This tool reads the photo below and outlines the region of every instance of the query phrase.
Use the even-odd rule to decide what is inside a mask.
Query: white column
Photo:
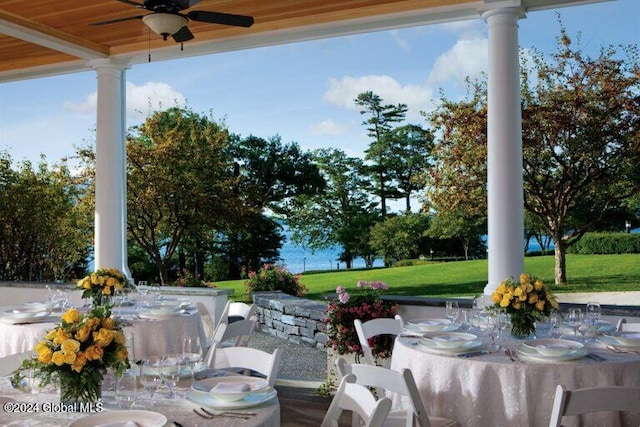
[[[123,238],[126,232],[125,144],[125,125],[124,118],[125,92],[124,94],[125,67],[106,59],[91,62],[91,67],[97,71],[97,114],[96,147],[95,206],[95,230],[94,235],[95,269],[104,268],[116,268],[124,272],[128,271],[126,260],[126,242]]]
[[[524,226],[523,175],[519,62],[518,43],[518,19],[523,13],[520,7],[505,7],[488,10],[482,14],[483,18],[488,24],[489,50],[488,95],[488,282],[484,290],[484,294],[491,294],[497,287],[501,281],[509,276],[516,278],[524,269],[524,253],[523,246]]]

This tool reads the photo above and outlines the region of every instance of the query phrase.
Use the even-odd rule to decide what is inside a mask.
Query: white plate
[[[137,423],[141,427],[163,427],[167,422],[167,418],[163,415],[156,412],[141,410],[119,410],[117,411],[106,411],[86,416],[71,423],[69,427],[94,427],[102,424],[123,423],[130,421]]]
[[[525,359],[537,361],[544,361],[548,362],[553,361],[567,361],[579,359],[587,355],[589,352],[585,347],[573,350],[561,356],[550,356],[544,355],[540,353],[535,349],[530,348],[524,345],[525,344],[520,344],[516,350],[519,356]]]
[[[584,345],[578,342],[574,341],[559,339],[539,339],[535,340],[527,340],[522,343],[526,348],[532,349],[542,355],[552,357],[558,357],[566,355],[584,347]]]
[[[620,337],[606,334],[605,334],[597,338],[606,345],[612,346],[621,350],[640,351],[640,343],[635,340],[631,339],[632,340],[626,339],[620,340]],[[636,331],[634,334],[638,334]],[[633,343],[637,342],[637,344]]]
[[[268,387],[268,383],[265,379],[243,375],[230,375],[228,376],[220,376],[203,379],[195,382],[192,387],[197,390],[205,392],[210,392],[211,389],[220,383],[234,383],[238,384],[243,383],[249,385],[251,392],[258,392],[262,391]]]
[[[234,401],[226,401],[215,399],[210,393],[192,389],[187,390],[186,399],[199,405],[216,410],[219,409],[225,410],[232,409],[242,409],[257,406],[272,399],[277,396],[276,390],[268,386],[263,392],[252,393],[240,400]]]
[[[450,331],[454,331],[459,329],[460,325],[455,324],[451,323],[448,319],[425,319],[421,320],[418,320],[407,322],[404,329],[411,331],[416,332],[427,332]]]
[[[629,332],[620,332],[615,335],[605,334],[605,336],[612,340],[616,341],[619,345],[631,347],[640,347],[640,332],[627,331]]]
[[[479,349],[484,346],[484,342],[480,339],[469,341],[465,341],[463,345],[455,348],[446,348],[437,346],[432,340],[422,338],[418,342],[422,350],[429,353],[447,355],[457,355],[475,351]]]
[[[434,346],[440,348],[454,348],[467,347],[469,342],[472,341],[478,340],[477,336],[469,333],[449,332],[434,332],[430,333],[424,333],[424,341],[431,341]]]
[[[40,312],[38,313],[33,313],[28,316],[21,316],[17,317],[14,315],[9,313],[0,315],[0,320],[4,323],[14,324],[27,323],[34,323],[45,322],[51,320],[51,316],[49,312]]]
[[[139,317],[147,319],[151,319],[160,320],[175,317],[180,315],[182,313],[179,311],[175,312],[161,313],[152,313],[147,311],[141,310],[138,314]]]

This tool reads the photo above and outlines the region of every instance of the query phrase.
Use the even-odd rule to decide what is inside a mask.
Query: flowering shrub
[[[264,264],[262,268],[257,272],[253,271],[249,272],[249,278],[244,282],[247,289],[247,293],[262,291],[275,291],[279,290],[285,293],[296,296],[302,296],[307,292],[307,288],[300,282],[300,275],[295,275],[284,268],[271,264]]]
[[[100,269],[80,280],[77,285],[83,291],[82,298],[92,298],[95,306],[102,305],[103,296],[113,296],[116,291],[120,291],[127,288],[129,285],[127,280],[123,273],[116,269],[110,268],[106,269]]]
[[[212,283],[205,282],[202,278],[200,274],[193,274],[186,269],[181,269],[177,271],[177,275],[176,286],[181,287],[210,287],[215,288],[216,286]]]
[[[37,359],[25,359],[21,368],[16,374],[18,384],[23,374],[22,370],[29,372],[32,368],[42,387],[53,382],[54,373],[58,376],[62,389],[62,402],[96,402],[101,396],[101,385],[106,368],[113,368],[119,377],[129,366],[128,353],[122,328],[112,317],[108,306],[101,306],[84,315],[75,308],[70,309],[62,315],[60,324],[48,332],[42,341],[38,342],[35,348]]]
[[[357,281],[357,287],[363,289],[361,293],[350,295],[343,286],[337,286],[338,301],[332,302],[327,306],[325,322],[328,339],[327,345],[339,354],[351,353],[362,354],[362,352],[354,325],[354,320],[359,319],[363,322],[376,318],[394,317],[398,308],[397,304],[382,300],[380,296],[382,291],[389,289],[388,285],[379,281]],[[386,334],[371,338],[369,343],[374,356],[382,358],[390,356],[394,338]]]
[[[512,333],[519,336],[525,336],[535,331],[535,322],[548,317],[552,311],[557,311],[559,308],[557,301],[549,289],[544,285],[543,281],[526,273],[522,273],[519,278],[519,283],[514,282],[513,276],[503,280],[492,295],[492,300],[494,304],[493,310],[501,310],[511,315]]]

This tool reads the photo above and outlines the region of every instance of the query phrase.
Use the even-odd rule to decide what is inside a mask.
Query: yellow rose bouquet
[[[92,298],[94,306],[102,305],[107,300],[103,297],[110,297],[114,295],[116,291],[121,291],[129,287],[128,281],[122,272],[116,269],[109,268],[107,269],[100,269],[80,280],[77,285],[83,291],[82,298]]]
[[[494,309],[504,311],[511,315],[511,331],[514,336],[525,336],[529,335],[535,331],[535,322],[546,318],[550,315],[552,311],[558,311],[559,307],[557,301],[554,296],[541,280],[526,273],[522,273],[519,278],[519,282],[516,283],[513,277],[503,280],[492,295],[492,300],[494,303]]]
[[[109,307],[95,307],[91,312],[83,315],[74,307],[62,315],[60,324],[48,332],[44,339],[36,344],[35,351],[38,357],[23,362],[22,368],[15,375],[18,384],[25,373],[21,371],[34,372],[40,386],[45,386],[59,379],[61,394],[61,402],[66,404],[93,403],[101,398],[101,384],[107,369],[114,369],[116,376],[120,376],[124,371],[130,367],[125,339],[121,326],[113,319]]]

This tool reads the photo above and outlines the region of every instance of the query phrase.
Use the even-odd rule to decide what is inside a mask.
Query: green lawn
[[[435,262],[420,266],[402,267],[369,270],[347,271],[302,275],[302,281],[309,290],[307,297],[313,299],[319,299],[322,295],[334,292],[337,285],[342,285],[349,289],[355,289],[357,280],[378,280],[386,282],[390,287],[387,295],[418,296],[456,296],[481,294],[486,283],[488,267],[487,260],[472,260],[474,261]],[[640,291],[640,254],[625,254],[621,255],[567,255],[567,271],[568,285],[554,286],[554,256],[524,258],[526,271],[541,278],[555,293],[570,292],[627,291]],[[245,299],[245,289],[242,281],[226,281],[215,283],[220,288],[234,289],[233,299]]]

